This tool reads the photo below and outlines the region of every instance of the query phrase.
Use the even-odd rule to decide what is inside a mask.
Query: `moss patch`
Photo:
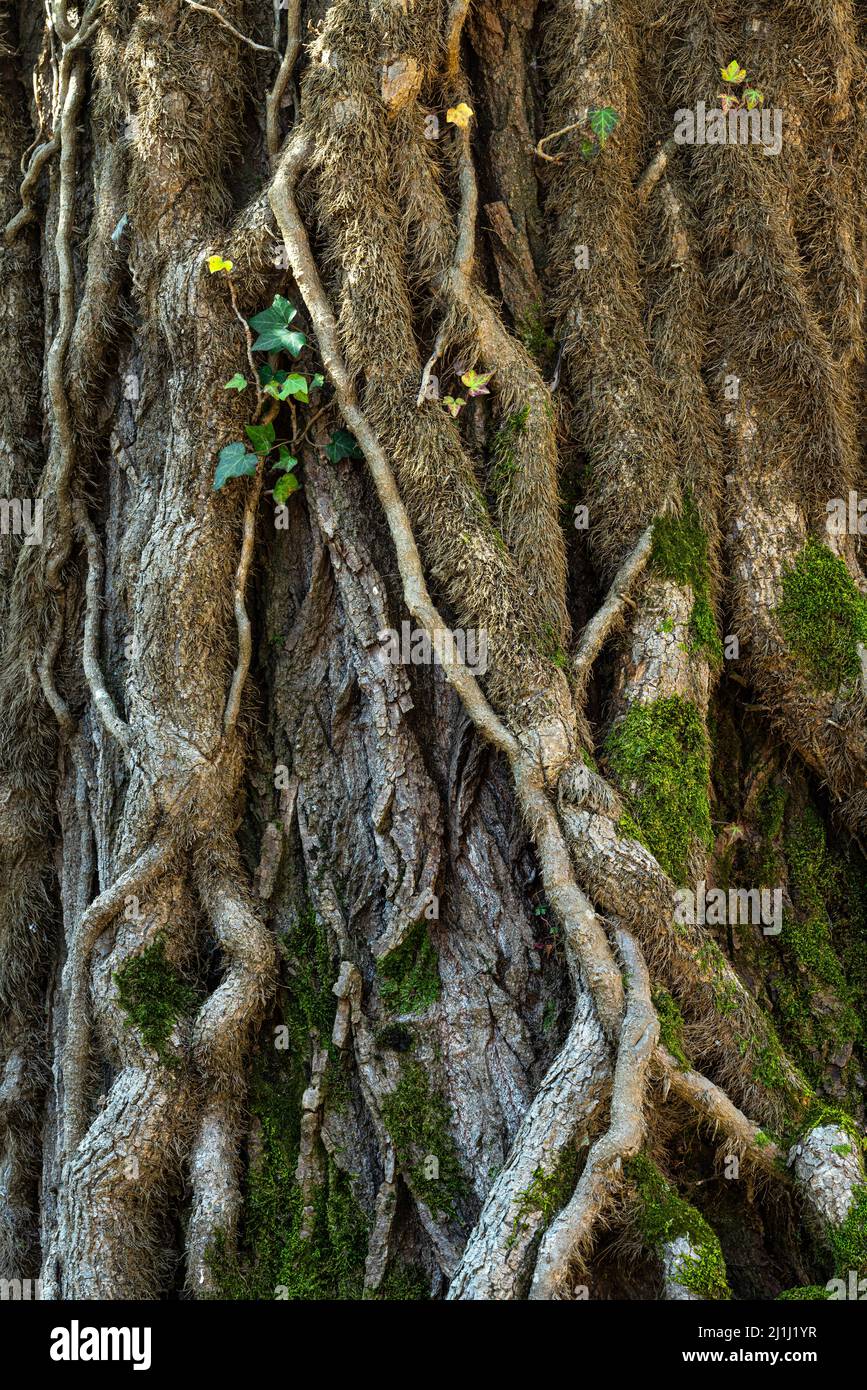
[[[570,1145],[561,1155],[552,1171],[548,1174],[540,1165],[535,1169],[530,1184],[519,1194],[518,1205],[512,1231],[508,1241],[509,1248],[527,1227],[527,1217],[533,1214],[541,1214],[542,1226],[545,1230],[557,1214],[565,1205],[573,1193],[577,1181],[580,1156],[579,1151]]]
[[[640,831],[639,837],[677,884],[688,882],[690,856],[696,844],[711,849],[713,844],[709,799],[709,743],[700,713],[692,703],[674,695],[645,705],[633,704],[625,718],[610,731],[605,748],[615,776],[630,801],[630,811]]]
[[[377,963],[377,970],[383,1002],[391,1009],[400,1013],[422,1012],[439,998],[440,990],[437,955],[432,944],[426,922],[423,920],[413,926],[401,945]]]
[[[289,976],[284,1016],[289,1032],[291,1053],[305,1054],[311,1029],[316,1029],[323,1043],[331,1037],[338,1002],[331,989],[335,976],[326,930],[311,908],[302,914],[290,933],[280,939],[281,950],[288,962]]]
[[[683,1037],[684,1019],[674,997],[663,988],[656,988],[653,992],[652,999],[658,1015],[660,1027],[660,1041],[667,1050],[683,1069],[689,1069],[690,1063],[685,1051]]]
[[[275,1048],[270,1030],[256,1059],[250,1091],[250,1109],[261,1125],[261,1151],[247,1173],[239,1254],[229,1253],[222,1238],[215,1239],[208,1257],[220,1298],[251,1300],[279,1299],[300,1300],[348,1299],[361,1298],[369,1228],[367,1218],[353,1195],[350,1178],[326,1155],[324,1159],[324,1181],[315,1194],[312,1231],[302,1238],[302,1196],[295,1179],[300,1133],[301,1098],[308,1081],[311,1034],[314,1030],[329,1054],[322,1084],[327,1104],[334,1109],[344,1102],[346,1080],[340,1056],[330,1042],[337,1001],[331,990],[335,973],[325,929],[313,911],[306,911],[280,943],[287,965],[288,983],[282,994],[282,1021],[288,1032],[289,1048]]]
[[[506,417],[496,433],[491,447],[489,481],[491,488],[496,492],[504,488],[509,482],[518,465],[515,456],[516,442],[525,434],[530,407],[527,405]]]
[[[841,851],[829,849],[823,822],[810,804],[785,835],[783,846],[795,910],[786,913],[781,943],[787,973],[776,983],[777,1005],[792,1046],[812,1082],[820,1088],[827,1084],[827,1059],[864,1046],[867,997],[867,896],[863,870]],[[847,1073],[857,1071],[857,1061]]]
[[[145,950],[129,959],[114,976],[120,1006],[127,1015],[127,1025],[137,1029],[143,1042],[155,1052],[165,1067],[177,1067],[179,1059],[168,1046],[168,1039],[180,1019],[193,1013],[199,1002],[199,993],[166,958],[164,939],[160,936]]]
[[[831,1293],[826,1287],[817,1285],[796,1287],[782,1292],[777,1296],[777,1301],[810,1301],[827,1300],[831,1297]]]
[[[867,645],[867,601],[859,592],[844,562],[823,545],[811,538],[790,569],[783,576],[783,596],[776,613],[777,622],[793,653],[817,688],[833,691],[858,678],[861,668],[857,647],[859,643]]]
[[[418,1062],[409,1058],[403,1065],[397,1088],[383,1101],[382,1118],[393,1141],[402,1172],[413,1191],[434,1213],[455,1217],[457,1202],[468,1192],[468,1185],[450,1129],[451,1110],[444,1098],[432,1090],[426,1072]],[[437,1161],[438,1175],[428,1175],[426,1164],[431,1157]]]
[[[534,358],[544,373],[552,366],[556,350],[556,343],[545,327],[542,304],[537,300],[516,324],[518,336],[526,349]]]
[[[420,1266],[397,1263],[389,1267],[375,1296],[377,1301],[427,1301],[430,1297],[430,1279]]]
[[[860,1277],[867,1277],[867,1186],[860,1186],[856,1190],[848,1215],[842,1225],[829,1231],[829,1241],[835,1258],[835,1273],[837,1277],[844,1277],[852,1270]]]
[[[633,818],[628,812],[623,811],[616,824],[616,830],[619,837],[626,839],[631,839],[642,843],[642,834],[641,829]]]
[[[245,1207],[246,1236],[255,1256],[247,1262],[228,1256],[223,1239],[217,1238],[209,1254],[209,1262],[217,1280],[219,1297],[244,1300],[284,1299],[291,1301],[342,1299],[356,1299],[362,1296],[369,1227],[365,1215],[353,1196],[349,1178],[328,1157],[324,1183],[316,1191],[312,1233],[302,1238],[302,1197],[294,1178],[294,1157],[278,1130],[267,1119],[263,1124],[263,1156],[249,1178]]]
[[[703,651],[709,661],[716,665],[722,664],[723,650],[711,598],[708,547],[706,534],[701,524],[697,508],[691,494],[686,493],[680,515],[666,514],[654,522],[650,565],[656,573],[681,585],[690,585],[694,599],[690,623],[691,651]]]
[[[677,1273],[678,1282],[705,1299],[725,1300],[731,1297],[722,1253],[718,1238],[700,1213],[680,1197],[651,1160],[643,1154],[625,1164],[625,1175],[634,1183],[637,1195],[637,1217],[638,1227],[648,1247],[657,1251],[664,1245],[682,1236],[687,1238],[697,1254],[681,1261]]]

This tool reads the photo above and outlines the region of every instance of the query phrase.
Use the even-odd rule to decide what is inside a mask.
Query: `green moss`
[[[737,982],[721,950],[711,938],[707,938],[698,945],[695,952],[696,961],[709,980],[713,992],[715,1008],[719,1014],[726,1016],[736,1012],[741,1002],[741,997]],[[744,1050],[748,1047],[744,1039]]]
[[[787,1085],[787,1075],[785,1065],[785,1056],[776,1035],[772,1035],[764,1041],[755,1037],[750,1040],[755,1059],[752,1075],[754,1079],[769,1089],[785,1089]]]
[[[786,787],[776,784],[769,784],[762,792],[757,805],[757,827],[765,838],[774,839],[781,832],[788,796],[788,791]]]
[[[798,821],[789,830],[783,843],[795,910],[786,914],[781,943],[790,966],[787,976],[777,983],[777,1003],[792,1045],[814,1083],[820,1087],[826,1082],[826,1058],[863,1042],[865,1034],[865,1004],[867,997],[867,935],[863,879],[838,851],[829,851],[822,820],[809,804]]]
[[[399,1263],[389,1267],[375,1296],[378,1301],[427,1301],[430,1297],[430,1279],[422,1268],[416,1265],[404,1265]]]
[[[861,668],[857,645],[867,643],[867,601],[859,592],[844,562],[816,540],[811,537],[791,568],[783,575],[782,600],[776,611],[777,622],[791,649],[813,683],[821,689],[834,690],[858,678]]]
[[[543,307],[540,301],[536,301],[527,312],[518,320],[517,327],[518,336],[526,349],[534,358],[544,372],[552,365],[556,347],[555,341],[547,331],[544,320]]]
[[[846,982],[838,959],[832,947],[830,923],[823,910],[805,921],[790,920],[785,938],[786,943],[800,962],[804,965],[820,980],[840,991],[846,991]]]
[[[756,876],[760,886],[775,887],[785,880],[786,867],[782,846],[779,842],[788,798],[788,790],[781,785],[769,784],[758,798],[756,813],[756,827],[759,837],[759,844],[756,855]]]
[[[691,653],[702,651],[713,666],[720,666],[724,658],[723,648],[716,619],[709,599],[704,593],[695,597],[690,620]]]
[[[657,519],[654,524],[650,564],[656,573],[681,585],[689,585],[693,591],[694,601],[690,622],[691,651],[704,651],[708,660],[717,666],[723,661],[723,649],[711,600],[707,538],[692,495],[687,491],[680,515],[667,514]]]
[[[165,1067],[176,1067],[180,1061],[168,1046],[169,1036],[180,1019],[194,1012],[199,1002],[199,994],[166,958],[164,939],[160,936],[142,952],[128,959],[114,977],[120,1006],[127,1015],[127,1025],[137,1029],[143,1042],[155,1052]]]
[[[817,1285],[797,1287],[784,1291],[777,1295],[777,1301],[810,1301],[827,1300],[831,1297],[831,1293],[826,1287]]]
[[[680,1262],[677,1274],[679,1282],[703,1298],[721,1300],[731,1298],[724,1261],[718,1238],[700,1213],[680,1197],[653,1162],[642,1153],[625,1165],[625,1174],[635,1185],[637,1197],[637,1221],[639,1229],[648,1247],[657,1251],[664,1245],[682,1236],[688,1239],[697,1254]]]
[[[376,963],[382,997],[388,1008],[400,1013],[422,1012],[439,998],[440,986],[437,956],[431,941],[426,921],[422,920],[413,926],[401,945]]]
[[[857,1188],[847,1217],[840,1227],[829,1229],[829,1240],[835,1259],[835,1274],[839,1277],[844,1277],[849,1271],[853,1271],[860,1277],[867,1277],[867,1184]]]
[[[530,407],[526,405],[506,418],[495,434],[491,448],[489,480],[491,488],[495,491],[499,491],[508,484],[517,467],[515,452],[516,441],[526,433]]]
[[[261,1150],[246,1176],[243,1224],[238,1255],[228,1253],[224,1239],[217,1237],[208,1255],[220,1297],[236,1299],[344,1299],[361,1297],[369,1224],[353,1194],[350,1179],[329,1156],[323,1156],[324,1180],[315,1193],[312,1230],[302,1238],[302,1196],[295,1179],[300,1133],[301,1097],[307,1084],[312,1032],[329,1051],[323,1084],[327,1104],[333,1111],[349,1098],[342,1060],[330,1043],[337,1002],[331,990],[334,972],[326,931],[314,912],[306,911],[280,943],[287,963],[288,983],[282,995],[282,1017],[289,1036],[289,1048],[277,1049],[269,1035],[256,1059],[250,1091],[250,1109],[261,1125]]]
[[[660,1024],[660,1039],[663,1045],[683,1069],[688,1069],[691,1065],[685,1051],[683,1037],[684,1019],[674,998],[664,988],[656,988],[652,996]]]
[[[543,658],[551,662],[561,670],[567,670],[569,666],[569,660],[568,655],[560,644],[558,637],[551,623],[545,623],[542,628],[541,633],[535,640],[536,649]]]
[[[221,1298],[256,1300],[279,1298],[291,1301],[354,1299],[362,1297],[369,1230],[367,1219],[355,1199],[348,1176],[327,1156],[324,1182],[316,1191],[311,1232],[302,1236],[303,1210],[302,1194],[294,1178],[294,1160],[274,1128],[267,1122],[263,1128],[263,1156],[249,1177],[245,1206],[246,1238],[254,1254],[249,1260],[228,1255],[222,1238],[215,1240],[208,1257]]]
[[[674,695],[643,705],[635,704],[607,736],[606,749],[612,769],[630,801],[630,811],[640,831],[639,837],[677,884],[688,882],[690,856],[696,845],[713,848],[709,798],[709,745],[702,718],[694,704]]]
[[[335,976],[326,929],[311,908],[302,914],[289,934],[280,939],[281,949],[288,962],[289,974],[285,1013],[285,1020],[290,1036],[290,1051],[305,1056],[311,1029],[315,1029],[323,1043],[331,1037],[338,1002],[331,989]]]
[[[642,833],[640,828],[634,819],[628,812],[624,811],[621,815],[616,824],[616,831],[621,838],[628,839],[632,839],[642,843]]]
[[[838,1107],[827,1104],[815,1095],[811,1095],[806,1113],[800,1118],[797,1128],[786,1133],[783,1140],[785,1147],[790,1148],[800,1139],[816,1128],[831,1126],[839,1128],[852,1139],[856,1147],[860,1148],[863,1142],[857,1125],[849,1113]]]
[[[512,1231],[508,1242],[509,1248],[527,1227],[527,1217],[532,1214],[541,1214],[543,1230],[547,1227],[569,1199],[576,1186],[580,1156],[580,1152],[570,1145],[560,1156],[552,1171],[548,1173],[540,1166],[535,1169],[530,1183],[518,1196],[518,1204]]]
[[[445,1098],[433,1091],[423,1067],[415,1060],[406,1060],[403,1065],[396,1089],[382,1103],[382,1118],[393,1141],[402,1172],[413,1191],[434,1213],[454,1217],[458,1201],[468,1192],[468,1185],[450,1129],[451,1112]],[[438,1161],[438,1176],[426,1176],[425,1165],[430,1156]]]

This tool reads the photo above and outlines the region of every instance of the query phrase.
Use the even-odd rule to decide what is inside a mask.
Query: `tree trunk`
[[[828,1297],[834,1279],[867,1276],[867,1181],[863,1164],[867,1059],[867,631],[864,319],[867,7],[860,3],[532,0],[80,0],[0,2],[0,1040],[0,1279],[38,1278],[45,1298],[752,1299]]]

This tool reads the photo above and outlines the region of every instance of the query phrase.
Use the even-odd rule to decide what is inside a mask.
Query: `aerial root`
[[[132,741],[129,726],[121,717],[107,688],[99,660],[99,641],[98,618],[102,565],[98,536],[82,501],[77,500],[73,505],[73,516],[85,539],[88,564],[83,652],[83,663],[88,686],[104,728],[121,746],[127,756],[131,753]]]
[[[70,1158],[87,1128],[85,1098],[89,1054],[90,1024],[87,1004],[89,960],[92,950],[100,936],[124,905],[127,897],[140,895],[166,868],[172,853],[172,843],[166,838],[150,846],[90,905],[73,931],[63,974],[67,1002],[66,1035],[63,1056],[64,1095],[63,1112],[64,1152]]]
[[[626,983],[626,1004],[617,1049],[608,1129],[591,1147],[582,1173],[571,1199],[556,1217],[542,1239],[529,1298],[550,1299],[565,1293],[570,1267],[590,1242],[593,1228],[619,1184],[624,1162],[638,1153],[643,1145],[646,1129],[644,1111],[649,1071],[659,1035],[659,1022],[651,1000],[650,980],[644,958],[633,937],[623,927],[616,927],[614,935],[623,966]]]
[[[576,686],[576,701],[581,704],[593,664],[608,637],[622,618],[625,608],[630,601],[630,594],[649,559],[652,547],[653,529],[652,525],[641,534],[635,547],[616,573],[603,603],[585,627],[572,660],[572,671]]]

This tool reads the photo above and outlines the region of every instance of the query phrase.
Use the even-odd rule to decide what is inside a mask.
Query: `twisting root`
[[[280,66],[274,84],[266,98],[266,140],[270,162],[273,169],[280,151],[281,143],[279,120],[279,114],[283,98],[294,69],[300,47],[300,22],[301,0],[287,0],[286,12],[287,20],[287,32],[286,43]]]
[[[33,198],[41,170],[48,161],[60,149],[60,139],[56,136],[37,147],[32,156],[20,188],[22,207],[10,220],[4,229],[3,240],[6,246],[10,246],[21,230],[35,220],[36,214]]]
[[[213,1276],[206,1256],[216,1230],[233,1243],[241,1199],[238,1183],[238,1137],[241,1100],[238,1078],[251,1032],[273,991],[276,965],[275,945],[252,903],[238,886],[241,876],[236,847],[226,841],[217,851],[218,862],[209,863],[198,873],[200,897],[209,910],[215,936],[230,965],[223,979],[201,1008],[195,1020],[192,1045],[194,1061],[209,1084],[209,1094],[193,1144],[190,1170],[193,1198],[187,1237],[187,1286],[197,1293],[210,1288]]]
[[[533,1299],[553,1299],[564,1291],[570,1267],[587,1245],[596,1223],[620,1180],[623,1163],[641,1150],[646,1130],[644,1108],[649,1070],[659,1034],[659,1022],[651,1000],[650,981],[642,953],[632,937],[623,927],[613,930],[626,977],[626,1006],[617,1047],[608,1130],[592,1145],[583,1171],[572,1197],[548,1229],[542,1241],[529,1297]]]
[[[409,35],[382,7],[358,7],[339,0],[329,11],[315,50],[329,53],[335,62],[312,62],[304,80],[305,128],[311,136],[316,197],[327,231],[326,260],[337,269],[337,312],[347,371],[357,385],[364,412],[392,462],[401,496],[424,549],[432,580],[440,585],[459,625],[487,633],[488,667],[485,683],[489,697],[550,768],[569,757],[575,741],[575,713],[563,674],[544,651],[541,623],[537,623],[539,589],[532,594],[495,523],[480,487],[476,462],[444,408],[431,401],[424,410],[407,412],[407,403],[416,397],[421,368],[411,272],[415,267],[412,243],[427,260],[428,286],[452,263],[453,240],[427,212],[430,236],[401,219],[399,208],[422,134],[417,112],[414,130],[409,103],[389,105],[366,59],[373,36],[390,52],[398,42],[417,81],[437,56],[429,41],[429,24],[437,7],[426,2],[414,15]],[[348,160],[357,172],[356,205],[364,207],[364,220],[344,207],[343,179]],[[549,526],[545,554],[556,534],[558,528]],[[351,96],[346,98],[346,73],[351,73]],[[351,121],[344,118],[348,100],[354,114]]]
[[[238,655],[223,716],[223,736],[228,739],[234,734],[240,713],[243,692],[252,657],[252,628],[246,608],[246,589],[255,547],[256,516],[264,482],[264,462],[260,457],[255,476],[246,494],[242,526],[242,541],[234,586],[233,604],[238,636]],[[265,414],[264,423],[269,423],[275,416],[280,406],[275,401]],[[263,398],[261,391],[259,387],[259,408],[254,418],[259,420]],[[233,289],[232,294],[233,309],[238,313]],[[248,329],[248,355],[251,350]]]
[[[98,537],[83,502],[77,501],[73,505],[74,518],[85,539],[88,559],[88,572],[86,588],[86,607],[83,652],[83,664],[90,691],[105,730],[121,745],[128,757],[131,752],[131,735],[129,727],[118,713],[113,700],[107,689],[99,661],[98,649],[99,643],[98,616],[102,567]]]
[[[153,844],[91,904],[74,931],[63,974],[67,1001],[66,1036],[63,1053],[64,1098],[63,1103],[64,1153],[71,1156],[87,1128],[86,1087],[90,1032],[87,999],[88,970],[91,952],[100,936],[124,905],[126,897],[139,895],[167,868],[172,852],[169,842]]]
[[[786,1181],[786,1175],[779,1164],[784,1155],[778,1145],[736,1107],[725,1092],[706,1077],[690,1069],[682,1068],[663,1047],[657,1047],[653,1065],[662,1072],[666,1088],[695,1112],[699,1120],[713,1126],[714,1131],[721,1129],[737,1153],[748,1156],[756,1169],[779,1181]]]
[[[54,714],[61,731],[68,739],[75,731],[76,726],[67,703],[57,689],[54,677],[54,665],[63,643],[65,602],[62,595],[57,604],[57,610],[43,650],[38,659],[37,671],[41,687],[46,700]]]
[[[583,630],[572,661],[572,669],[576,687],[576,700],[581,701],[594,663],[606,640],[622,618],[624,610],[630,601],[630,592],[643,572],[651,553],[653,530],[652,525],[642,533],[634,549],[616,573],[603,603]]]

